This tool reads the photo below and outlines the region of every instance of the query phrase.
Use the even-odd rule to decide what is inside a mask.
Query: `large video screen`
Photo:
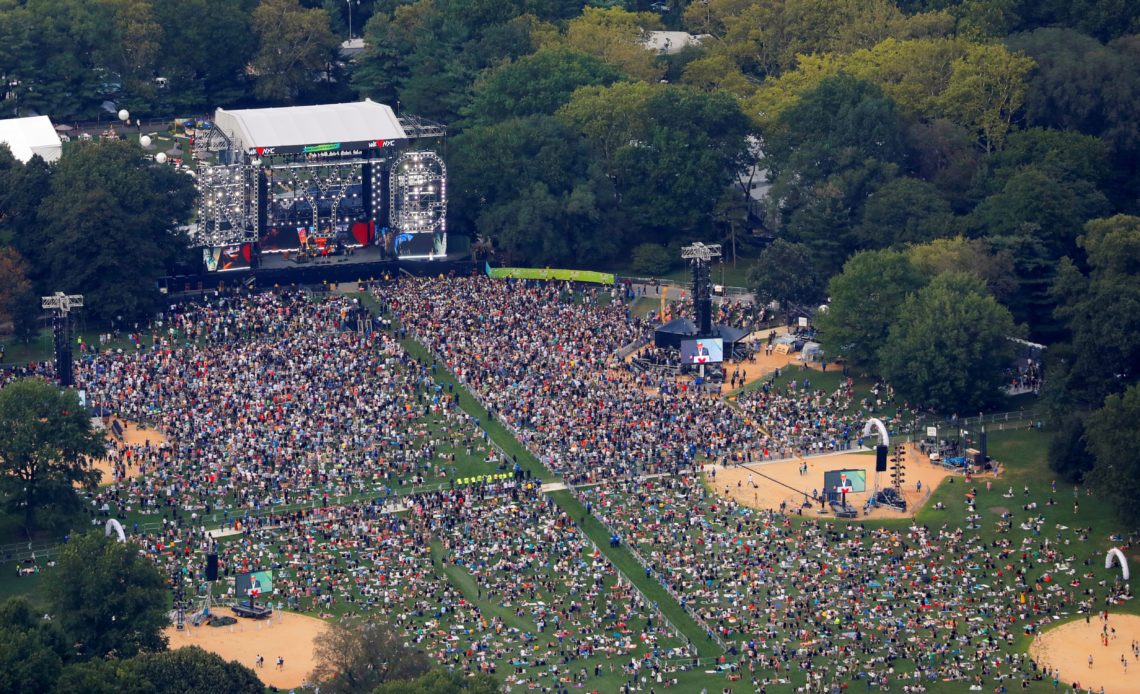
[[[203,248],[203,262],[208,272],[217,272],[243,270],[251,268],[252,248],[250,243],[230,246],[207,248]]]
[[[860,469],[848,470],[840,470],[824,471],[824,486],[826,491],[834,494],[845,493],[857,493],[866,491],[866,474],[865,470]]]
[[[681,349],[682,363],[697,365],[719,363],[723,361],[723,342],[721,338],[706,338],[708,339],[686,340],[681,342]]]
[[[255,600],[262,596],[267,596],[272,594],[273,589],[272,570],[265,570],[240,574],[235,577],[235,594],[240,601],[248,599]]]
[[[396,235],[393,241],[394,251],[398,258],[443,258],[446,254],[446,233],[441,232],[433,233],[405,233]]]

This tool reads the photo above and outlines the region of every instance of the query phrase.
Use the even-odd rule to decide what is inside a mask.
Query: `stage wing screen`
[[[208,272],[217,272],[246,270],[251,267],[252,248],[250,243],[230,246],[203,248],[203,261]]]
[[[398,258],[443,258],[446,254],[446,234],[441,232],[434,233],[409,233],[397,234],[394,238],[394,251]]]

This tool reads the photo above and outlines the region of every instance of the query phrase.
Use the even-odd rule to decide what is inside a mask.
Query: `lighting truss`
[[[707,263],[713,258],[722,256],[720,244],[707,244],[697,242],[681,249],[683,259]]]
[[[195,245],[217,247],[257,241],[255,227],[253,223],[257,206],[257,167],[237,164],[208,166],[199,169],[199,192],[197,228],[194,237]]]
[[[350,188],[355,185],[362,186],[361,161],[339,161],[293,165],[273,169],[269,180],[270,210],[279,210],[268,222],[271,226],[288,224],[287,212],[299,201],[303,201],[309,205],[312,213],[311,223],[314,230],[335,229],[339,220],[339,209],[348,196],[358,197],[362,192],[351,193]],[[322,205],[330,209],[326,216],[321,215]]]
[[[391,170],[389,193],[389,225],[399,233],[429,233],[446,231],[446,168],[442,160],[435,152],[427,151],[413,152],[409,151],[400,156]]]

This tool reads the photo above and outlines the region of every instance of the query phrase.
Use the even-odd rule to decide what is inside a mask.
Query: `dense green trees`
[[[1122,394],[1109,395],[1102,408],[1089,415],[1086,422],[1086,433],[1088,446],[1097,460],[1087,477],[1096,488],[1099,495],[1110,503],[1120,518],[1131,527],[1140,526],[1140,506],[1134,502],[1140,492],[1140,429],[1135,424],[1140,415],[1140,385],[1133,384]]]
[[[186,239],[176,231],[176,226],[188,220],[195,193],[192,179],[170,167],[154,166],[145,160],[140,149],[128,142],[77,143],[53,169],[49,194],[39,204],[37,216],[39,234],[25,236],[31,254],[41,263],[39,279],[43,287],[53,290],[86,294],[87,314],[104,320],[114,317],[137,320],[150,312],[159,296],[156,280],[165,274],[166,266],[186,250]]]
[[[815,271],[809,251],[805,246],[777,239],[764,250],[748,273],[749,285],[757,299],[766,304],[775,301],[786,309],[791,305],[802,306],[813,304],[822,298],[822,284]]]
[[[167,581],[152,562],[139,554],[137,547],[104,536],[100,529],[71,539],[64,548],[55,568],[47,577],[46,590],[54,619],[75,645],[77,653],[85,658],[111,656],[127,658],[140,654],[165,650],[168,641],[161,630],[170,623],[167,611]]]
[[[924,284],[924,278],[903,252],[889,250],[860,252],[848,260],[841,273],[832,277],[828,285],[829,309],[817,315],[815,323],[820,332],[823,347],[829,355],[843,356],[863,372],[880,373],[879,358],[880,348],[887,338],[891,327],[898,319],[899,311],[908,294],[915,291]]]
[[[405,646],[403,637],[386,625],[377,622],[351,625],[333,625],[316,643],[315,657],[317,663],[312,675],[322,690],[338,694],[352,694],[369,691],[386,684],[393,686],[397,683],[418,678],[429,672],[430,664],[425,653]]]
[[[0,439],[0,485],[10,510],[20,513],[29,532],[35,528],[37,515],[45,511],[66,513],[74,511],[80,505],[75,486],[93,487],[98,481],[98,473],[93,470],[87,457],[101,455],[103,451],[102,436],[93,431],[88,413],[80,404],[75,390],[62,390],[41,379],[29,378],[15,381],[0,389]]]
[[[131,658],[113,657],[77,650],[74,634],[63,629],[57,619],[47,620],[24,598],[11,598],[0,606],[0,692],[15,694],[26,692],[54,692],[58,694],[192,694],[205,691],[219,691],[254,694],[264,692],[264,686],[249,668],[196,647],[189,647],[171,651],[141,653]],[[444,686],[450,681],[438,677],[425,681],[426,686]],[[81,582],[90,567],[82,567],[77,577]],[[114,545],[125,551],[136,552],[125,545]],[[424,691],[450,692],[445,688],[435,690],[429,688]],[[134,616],[128,613],[122,618],[128,622]],[[99,543],[111,543],[93,535]],[[126,592],[131,586],[123,585],[119,589]],[[98,599],[98,594],[92,594],[91,600]]]
[[[1015,355],[1010,337],[1016,337],[1018,332],[1009,311],[990,296],[980,280],[966,273],[948,272],[935,277],[929,284],[908,297],[899,308],[897,319],[890,325],[888,338],[878,352],[880,372],[908,402],[920,402],[938,412],[972,412],[981,410],[1000,401],[1000,388],[1005,385],[1005,370]]]

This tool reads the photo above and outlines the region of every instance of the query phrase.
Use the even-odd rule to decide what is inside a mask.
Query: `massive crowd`
[[[76,376],[92,407],[156,428],[167,441],[146,446],[111,446],[118,477],[95,498],[97,507],[154,514],[187,512],[201,516],[222,513],[228,522],[236,515],[255,514],[274,506],[322,503],[344,496],[387,495],[409,485],[454,481],[457,472],[456,457],[479,463],[488,446],[453,394],[434,380],[431,367],[411,360],[394,335],[382,330],[353,298],[337,297],[315,302],[305,292],[285,291],[245,296],[222,296],[173,307],[150,347],[89,353],[81,360]],[[483,465],[490,472],[503,463]]]
[[[735,645],[747,669],[795,673],[809,684],[829,685],[855,678],[883,684],[900,679],[909,691],[919,691],[932,679],[1013,685],[1049,676],[1028,659],[1008,654],[1015,635],[1033,632],[1057,616],[1092,611],[1095,579],[1087,560],[1082,568],[1073,556],[1075,543],[1088,539],[1081,529],[1058,527],[1049,533],[1034,510],[994,518],[989,529],[977,513],[970,528],[911,526],[903,530],[795,519],[780,512],[749,509],[709,491],[698,479],[683,477],[646,479],[591,487],[578,492],[583,503],[590,503],[594,514],[635,548],[648,568],[710,630]],[[964,489],[964,504],[971,506],[978,490]],[[987,542],[981,538],[986,529],[996,531],[1001,538]],[[1020,536],[1010,531],[1014,524],[1024,532]]]
[[[139,511],[159,524],[139,530],[148,555],[195,592],[205,552],[218,551],[226,577],[254,569],[275,570],[273,601],[320,615],[382,615],[439,661],[459,670],[496,672],[522,688],[570,688],[619,667],[635,690],[690,665],[692,652],[538,487],[520,476],[487,484],[456,484],[463,473],[511,470],[513,464],[492,452],[479,423],[459,408],[458,394],[433,377],[447,368],[552,471],[575,486],[583,504],[644,559],[646,574],[661,582],[710,633],[729,644],[729,659],[757,683],[784,680],[821,692],[853,679],[919,692],[934,679],[1003,684],[1049,676],[1008,647],[1016,633],[1031,632],[1057,615],[1092,609],[1091,573],[1079,571],[1067,546],[1079,531],[1048,532],[1030,506],[989,523],[970,505],[969,527],[887,529],[825,523],[745,508],[710,492],[694,472],[703,461],[744,462],[842,450],[860,445],[861,424],[873,413],[896,429],[907,411],[886,385],[859,399],[849,378],[831,393],[813,386],[810,370],[790,380],[770,377],[731,402],[685,380],[628,372],[615,350],[645,337],[650,325],[634,319],[620,298],[559,283],[409,277],[374,289],[372,299],[402,327],[364,311],[358,297],[319,298],[295,290],[211,297],[170,307],[152,337],[124,350],[85,349],[77,374],[91,405],[157,428],[166,440],[133,445],[110,444],[116,477],[91,500],[105,515]],[[413,336],[431,350],[435,361],[416,361],[399,342]],[[235,536],[218,542],[206,533],[207,524],[229,527]],[[1066,581],[1042,581],[1043,566]],[[455,575],[471,579],[466,594]]]

